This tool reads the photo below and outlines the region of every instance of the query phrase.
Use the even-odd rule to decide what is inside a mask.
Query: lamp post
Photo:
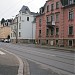
[[[18,43],[18,16],[16,15],[17,22],[16,31],[16,43]]]

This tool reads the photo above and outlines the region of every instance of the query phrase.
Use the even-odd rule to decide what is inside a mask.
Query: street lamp
[[[16,15],[17,22],[16,33],[16,43],[18,43],[18,16]]]

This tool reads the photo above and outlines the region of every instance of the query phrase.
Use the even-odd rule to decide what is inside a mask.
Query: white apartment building
[[[16,20],[15,20],[15,23],[14,22],[11,24],[11,33],[10,34],[11,41],[16,40],[18,39],[18,42],[21,42],[21,43],[31,43],[35,41],[35,31],[36,31],[36,23],[35,23],[35,16],[37,15],[37,13],[31,12],[27,6],[23,6],[19,12],[19,14],[16,16],[16,18],[15,18]],[[15,30],[14,29],[15,29]],[[15,32],[14,32],[15,31]]]

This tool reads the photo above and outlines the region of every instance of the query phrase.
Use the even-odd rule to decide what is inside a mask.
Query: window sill
[[[49,37],[49,35],[46,35],[46,37]]]
[[[59,23],[59,21],[54,22],[57,23]]]
[[[59,9],[59,7],[55,8],[58,9]]]
[[[59,37],[59,35],[54,35],[57,37]]]
[[[54,35],[50,35],[50,37],[54,37]]]
[[[70,19],[67,21],[74,21],[74,19]]]
[[[69,34],[68,37],[73,37],[75,35],[73,34]]]

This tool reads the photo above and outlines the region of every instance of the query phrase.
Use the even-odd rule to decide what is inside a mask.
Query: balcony
[[[50,21],[52,22],[47,22],[47,27],[50,27],[48,28],[53,27],[55,26],[55,21]]]

